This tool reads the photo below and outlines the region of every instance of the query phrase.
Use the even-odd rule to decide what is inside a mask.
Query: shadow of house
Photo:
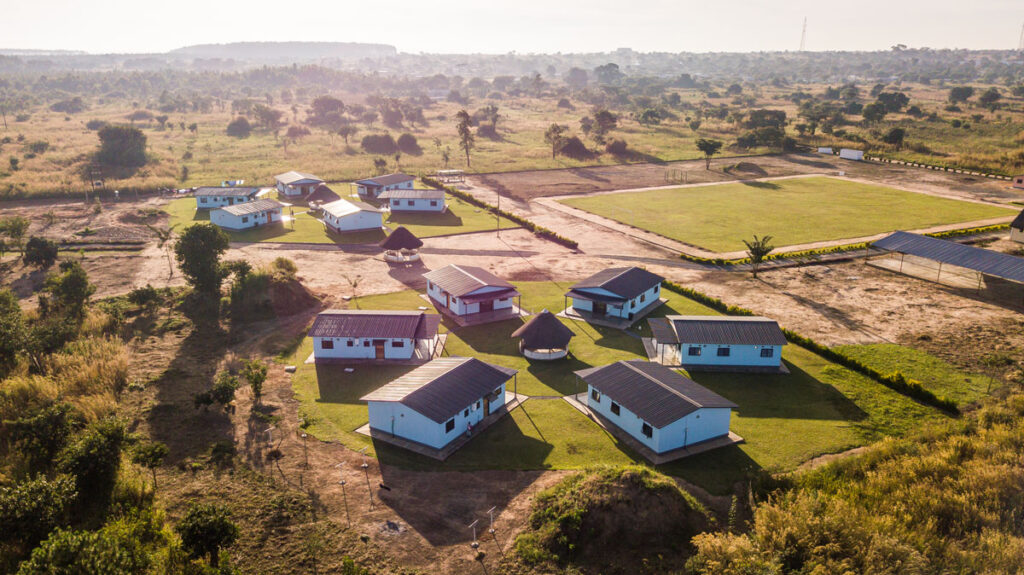
[[[757,188],[762,189],[769,189],[774,190],[782,188],[779,184],[773,182],[759,181],[741,181],[740,183],[745,186]]]
[[[812,156],[784,155],[780,157],[785,161],[807,167],[824,170],[833,170],[837,169],[836,163],[827,162]]]
[[[748,481],[762,471],[762,467],[746,453],[740,445],[731,445],[657,466],[657,469],[663,473],[680,478],[706,489],[713,495],[728,495],[736,492],[737,484]]]
[[[463,225],[463,219],[450,209],[443,212],[422,212],[424,213],[392,211],[386,223],[393,225],[410,226],[432,226],[459,227]]]

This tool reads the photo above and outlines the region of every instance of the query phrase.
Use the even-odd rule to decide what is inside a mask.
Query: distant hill
[[[336,59],[349,60],[354,59],[387,57],[397,55],[397,49],[392,45],[337,42],[238,42],[222,44],[203,44],[188,46],[170,51],[169,55],[199,58],[212,58],[242,60],[257,60],[271,62],[317,61],[327,59]]]

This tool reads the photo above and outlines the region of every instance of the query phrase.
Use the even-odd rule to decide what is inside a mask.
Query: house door
[[[494,300],[487,300],[489,301],[484,301],[480,303],[480,313],[494,311]]]
[[[372,340],[375,348],[375,359],[385,359],[385,348],[386,340]]]
[[[490,400],[488,397],[484,397],[483,401],[484,403],[484,417],[490,415]]]
[[[593,302],[593,313],[599,315],[606,315],[607,311],[607,306],[605,303]]]

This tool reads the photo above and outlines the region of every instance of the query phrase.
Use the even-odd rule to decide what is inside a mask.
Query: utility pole
[[[799,50],[801,52],[805,51],[806,32],[807,26],[807,19],[805,16],[803,23],[800,43]]]
[[[1024,25],[1022,25],[1022,27],[1018,45],[1018,51],[1020,52],[1024,52]]]

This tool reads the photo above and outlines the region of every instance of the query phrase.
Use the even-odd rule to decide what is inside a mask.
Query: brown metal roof
[[[414,311],[352,310],[327,310],[318,314],[309,332],[309,337],[339,337],[429,339],[435,337],[441,320],[440,315]]]
[[[662,282],[664,278],[653,273],[638,267],[622,267],[605,269],[571,286],[570,291],[576,291],[597,288],[601,288],[619,296],[625,300],[629,300],[643,293]]]
[[[424,243],[404,226],[399,226],[378,245],[385,250],[416,249],[421,248]]]
[[[533,317],[521,327],[512,333],[511,338],[521,338],[523,346],[528,349],[564,349],[575,334],[553,314],[546,309]]]
[[[442,190],[428,189],[403,189],[389,190],[381,193],[378,198],[383,200],[398,199],[414,199],[443,200],[445,197],[445,192]]]
[[[362,401],[398,402],[438,423],[443,423],[484,396],[492,392],[516,374],[517,370],[487,363],[474,358],[450,357],[435,359],[423,365],[362,397]]]
[[[647,320],[654,338],[659,343],[711,344],[732,345],[765,345],[778,346],[787,344],[787,340],[777,322],[771,318],[752,316],[691,316],[671,315],[664,318],[654,318]]]
[[[662,428],[701,408],[737,408],[736,404],[713,392],[675,371],[660,364],[639,360],[630,360],[574,372],[587,384],[621,405],[654,427]]]
[[[368,185],[384,186],[393,185],[410,181],[414,181],[415,177],[402,173],[394,173],[391,174],[359,180],[356,183],[360,185]]]
[[[283,206],[280,202],[270,199],[261,199],[253,201],[216,208],[234,215],[246,215],[282,208]]]
[[[255,187],[217,187],[212,186],[208,187],[197,187],[193,195],[198,197],[205,196],[238,197],[247,197],[254,196],[259,192],[259,188]]]
[[[514,290],[514,286],[508,282],[499,278],[490,272],[479,267],[460,265],[451,265],[426,273],[423,277],[451,295],[459,297],[484,287],[495,287],[508,288]]]

